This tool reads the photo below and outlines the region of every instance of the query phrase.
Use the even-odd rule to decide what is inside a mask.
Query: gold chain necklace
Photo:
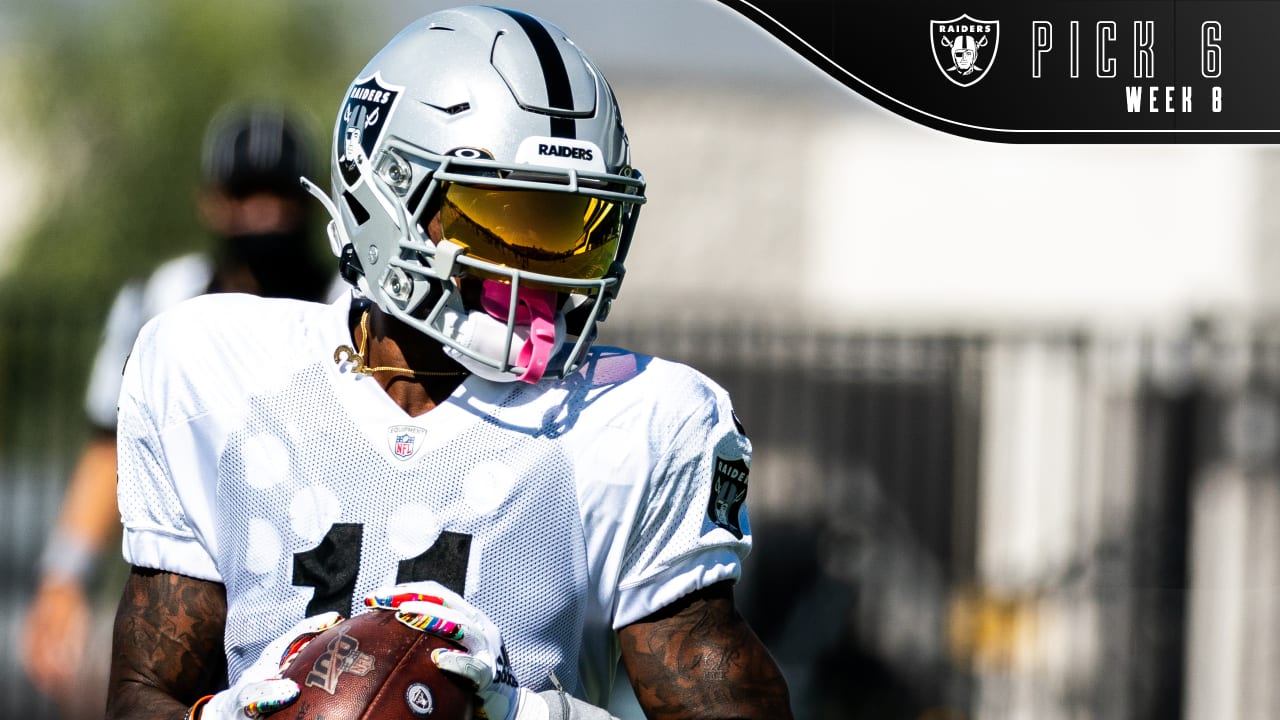
[[[334,352],[334,359],[335,363],[351,362],[353,372],[370,376],[378,372],[393,372],[421,377],[427,377],[464,376],[470,373],[466,370],[454,371],[417,371],[407,368],[387,366],[370,367],[366,365],[366,353],[369,334],[368,327],[369,311],[366,307],[362,314],[360,324],[361,335],[358,352],[349,345],[339,345]]]

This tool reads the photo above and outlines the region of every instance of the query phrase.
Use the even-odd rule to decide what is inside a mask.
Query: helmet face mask
[[[542,374],[516,364],[528,356],[530,326],[555,327],[557,355],[545,371],[563,377],[578,367],[623,278],[622,264],[644,194],[644,178],[630,166],[627,142],[611,89],[587,58],[555,27],[519,12],[469,6],[436,13],[411,24],[371,61],[347,92],[334,131],[332,199],[322,198],[333,217],[329,234],[335,255],[350,245],[361,272],[356,288],[384,311],[439,342],[462,364],[491,379],[536,381]],[[485,284],[488,308],[464,301],[463,282]],[[500,322],[502,336],[495,342],[494,330],[477,328]],[[493,337],[480,348],[475,339],[486,333]]]

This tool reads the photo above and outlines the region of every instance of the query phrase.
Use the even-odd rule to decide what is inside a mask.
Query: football
[[[438,647],[459,647],[449,640],[410,628],[397,621],[394,612],[372,611],[354,617],[324,631],[301,649],[282,672],[283,676],[294,680],[300,688],[300,695],[292,705],[269,716],[274,720],[472,720],[476,702],[474,690],[468,682],[441,672],[431,660],[431,652]]]

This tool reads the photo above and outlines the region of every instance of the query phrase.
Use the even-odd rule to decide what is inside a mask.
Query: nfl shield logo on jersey
[[[419,427],[404,425],[399,425],[388,428],[388,441],[391,452],[398,460],[406,460],[415,455],[421,444],[421,440],[425,435],[425,430]]]

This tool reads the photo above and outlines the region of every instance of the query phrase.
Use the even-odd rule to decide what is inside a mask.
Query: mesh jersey
[[[366,592],[394,582],[433,578],[461,592],[501,627],[516,678],[527,688],[547,690],[552,670],[569,691],[600,705],[606,701],[617,657],[616,630],[701,587],[738,576],[751,539],[743,498],[751,451],[722,388],[686,366],[613,348],[595,348],[580,372],[563,381],[504,384],[470,376],[444,404],[411,418],[372,380],[333,362],[335,347],[350,343],[348,297],[329,305],[235,295],[195,297],[145,326],[127,365],[119,413],[119,498],[125,530],[124,555],[130,563],[225,583],[229,602],[225,642],[232,682],[258,655],[264,646],[306,614],[333,608],[349,615]],[[740,485],[726,481],[733,467],[742,469]]]

